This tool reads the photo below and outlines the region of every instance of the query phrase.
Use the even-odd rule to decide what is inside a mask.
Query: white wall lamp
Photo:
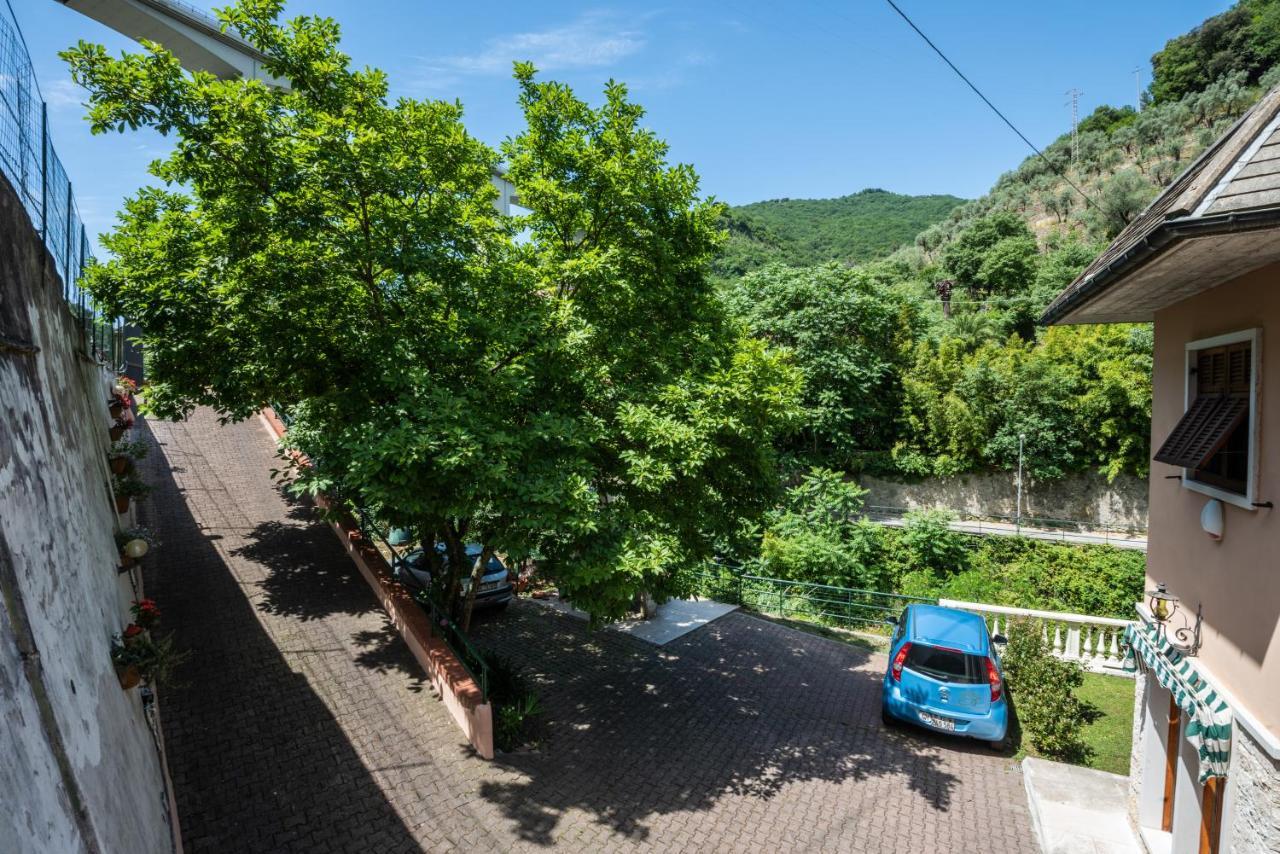
[[[1203,507],[1200,518],[1202,528],[1215,542],[1222,541],[1224,528],[1224,516],[1223,503],[1217,499],[1210,499]]]
[[[1179,597],[1167,591],[1165,583],[1157,583],[1155,591],[1148,591],[1150,611],[1156,621],[1159,635],[1166,638],[1171,645],[1181,653],[1188,656],[1196,656],[1201,645],[1202,606],[1198,604],[1193,625],[1187,613],[1179,610]],[[1182,626],[1174,628],[1172,638],[1168,634],[1168,627],[1175,616],[1179,616]]]

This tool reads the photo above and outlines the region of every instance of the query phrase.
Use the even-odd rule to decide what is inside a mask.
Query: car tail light
[[[993,659],[989,657],[985,660],[988,681],[990,686],[990,698],[993,703],[1001,698],[1002,691],[1002,685],[1000,676]]]
[[[893,660],[891,668],[891,676],[894,681],[900,681],[903,667],[912,646],[911,642],[906,642],[898,651]]]

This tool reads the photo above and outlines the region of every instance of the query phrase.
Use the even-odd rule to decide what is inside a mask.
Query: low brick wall
[[[342,513],[339,520],[329,522],[345,548],[389,615],[393,624],[427,674],[450,714],[479,754],[486,759],[494,758],[492,703],[485,702],[479,687],[443,639],[433,632],[429,618],[405,587],[395,580],[390,566],[380,551],[364,538],[355,521],[347,513]],[[284,436],[285,427],[274,411],[267,407],[261,414],[276,437]],[[328,510],[332,506],[322,495],[316,502]]]

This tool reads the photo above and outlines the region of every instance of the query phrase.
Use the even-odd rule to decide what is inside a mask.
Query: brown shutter
[[[1197,353],[1197,396],[1224,394],[1227,390],[1227,347],[1216,347],[1202,350]]]
[[[1227,367],[1226,375],[1227,392],[1233,394],[1247,395],[1250,390],[1251,374],[1251,342],[1242,342],[1228,346],[1226,355]]]
[[[1195,470],[1203,467],[1225,444],[1231,433],[1244,421],[1249,409],[1249,399],[1218,394],[1198,396],[1169,435],[1154,457],[1156,461]],[[1226,352],[1223,356],[1223,383],[1226,379]]]

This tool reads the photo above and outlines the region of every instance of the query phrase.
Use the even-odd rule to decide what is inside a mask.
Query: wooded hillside
[[[728,243],[715,268],[720,275],[740,275],[770,263],[803,266],[827,262],[860,263],[882,256],[913,239],[920,231],[946,217],[963,199],[948,195],[908,196],[873,188],[834,199],[777,199],[733,207],[727,214]]]
[[[1247,0],[1171,42],[1152,58],[1152,82],[1141,109],[1101,105],[1081,122],[1075,147],[1068,131],[996,181],[988,195],[956,206],[898,250],[859,265],[844,264],[831,235],[855,242],[835,225],[836,203],[890,203],[874,190],[827,202],[777,201],[733,209],[721,271],[739,274],[725,285],[726,300],[754,335],[787,347],[805,376],[805,419],[783,448],[798,466],[825,465],[911,477],[1016,468],[1020,436],[1027,470],[1037,479],[1088,468],[1145,475],[1149,462],[1151,332],[1145,325],[1043,329],[1037,322],[1044,308],[1133,217],[1270,87],[1280,82],[1280,0]],[[892,216],[859,246],[875,245],[905,219]]]

